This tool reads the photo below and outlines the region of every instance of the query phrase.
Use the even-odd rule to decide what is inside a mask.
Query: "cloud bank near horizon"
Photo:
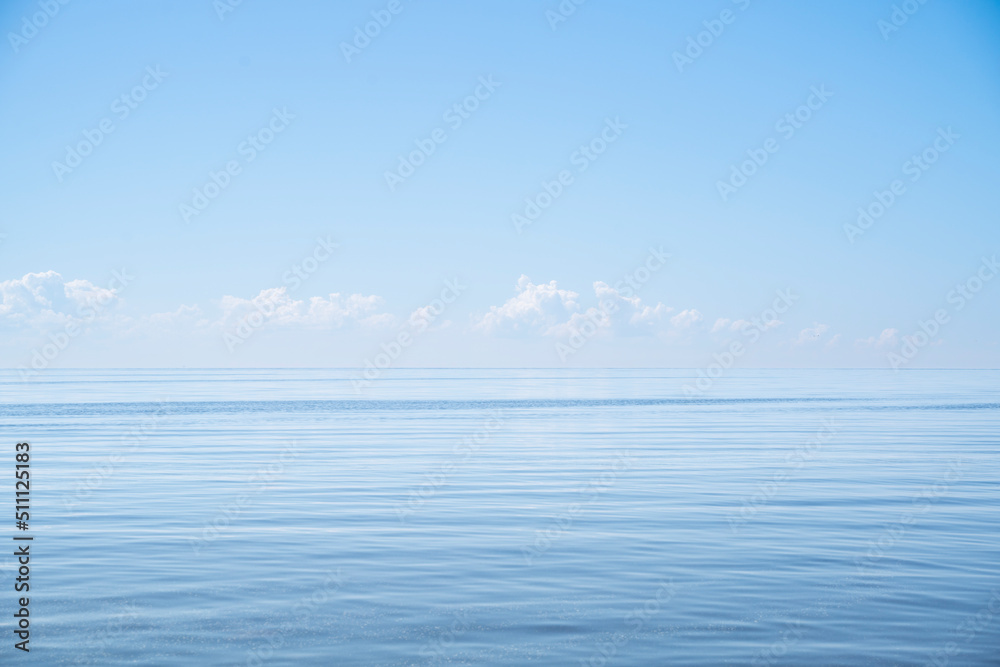
[[[55,270],[47,270],[0,282],[0,332],[9,353],[26,358],[44,348],[24,347],[45,339],[59,348],[60,341],[85,336],[103,340],[207,340],[238,336],[241,343],[257,330],[284,333],[283,344],[298,335],[352,331],[368,341],[390,340],[398,329],[447,331],[472,343],[476,339],[528,343],[542,341],[574,352],[593,340],[625,348],[642,339],[655,346],[722,346],[731,340],[755,341],[766,334],[776,347],[794,355],[796,350],[833,350],[841,348],[885,359],[886,354],[896,352],[910,340],[898,327],[882,327],[870,335],[856,338],[853,346],[843,344],[845,335],[826,323],[816,322],[790,333],[772,333],[785,326],[782,313],[792,308],[795,297],[788,291],[786,307],[767,308],[755,315],[706,317],[700,309],[690,304],[667,305],[661,301],[644,299],[639,293],[641,285],[593,281],[587,290],[578,291],[561,286],[558,281],[536,282],[523,273],[514,284],[512,295],[500,303],[469,313],[465,322],[446,310],[452,307],[439,299],[408,312],[390,312],[382,295],[358,293],[296,296],[286,286],[263,288],[255,295],[223,295],[202,303],[185,303],[169,311],[141,313],[125,297],[132,278],[126,270],[118,271],[105,287],[83,279],[68,280]]]

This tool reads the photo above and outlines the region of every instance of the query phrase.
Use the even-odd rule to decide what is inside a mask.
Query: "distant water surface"
[[[275,665],[999,665],[1000,642],[1000,371],[733,371],[696,397],[682,391],[696,376],[687,370],[394,370],[357,392],[348,370],[49,370],[25,383],[13,372],[0,372],[0,425],[13,471],[13,443],[27,439],[32,445],[32,650],[24,664]],[[12,661],[13,558],[0,555],[4,636],[0,662]],[[12,475],[5,475],[5,498],[13,499]]]

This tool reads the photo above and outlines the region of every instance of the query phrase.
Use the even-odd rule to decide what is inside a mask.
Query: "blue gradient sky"
[[[6,1],[0,10],[0,124],[5,213],[0,221],[1,366],[22,367],[76,321],[81,331],[41,366],[361,366],[402,331],[422,329],[391,363],[400,366],[706,366],[735,339],[749,344],[735,366],[888,366],[920,324],[944,308],[948,321],[902,367],[996,367],[1000,362],[1000,280],[989,282],[960,309],[947,295],[1000,249],[995,196],[1000,170],[1000,5],[987,1],[927,2],[885,40],[877,22],[891,20],[893,2],[586,2],[554,30],[546,16],[559,2],[398,3],[403,10],[349,63],[339,47],[389,2],[244,2],[220,18],[211,0],[109,2],[69,2],[15,50],[10,38],[39,7],[37,2]],[[621,309],[563,358],[558,352],[599,304],[594,282],[611,286],[646,260],[650,245],[672,255],[634,297],[616,292]],[[574,182],[533,224],[517,232],[510,218],[563,169],[573,172]],[[232,159],[243,169],[203,212],[185,223],[177,209]],[[234,346],[225,342],[264,291],[285,286],[282,310]],[[897,178],[907,188],[881,219],[850,244],[843,228]],[[448,139],[394,192],[383,175],[438,127]],[[60,183],[51,166],[106,117],[116,128]],[[725,202],[716,184],[771,137],[780,148]],[[244,162],[237,146],[268,123],[276,107],[296,116],[253,162]],[[733,323],[761,315],[782,288],[800,297],[758,340]],[[609,117],[628,127],[582,174],[570,156],[600,133]],[[673,56],[726,9],[734,20],[680,73]],[[500,85],[460,127],[451,129],[442,115],[490,76]],[[293,291],[283,276],[329,235],[339,250]],[[834,93],[790,138],[776,130],[776,121],[806,102],[814,85]],[[932,144],[943,127],[960,136],[915,183],[903,164]],[[168,75],[125,119],[110,108],[156,65]],[[85,303],[122,268],[135,277],[88,320]],[[420,313],[456,276],[466,288],[443,313],[419,327]]]

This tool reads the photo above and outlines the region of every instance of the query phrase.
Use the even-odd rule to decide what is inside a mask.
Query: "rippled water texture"
[[[13,372],[2,375],[0,417],[11,471],[15,441],[32,444],[32,653],[22,661],[35,664],[278,665],[1000,665],[1000,371],[770,371],[731,373],[694,399],[681,392],[690,370],[395,370],[356,394],[347,370],[183,371],[51,371],[25,384]],[[14,603],[12,557],[2,556],[3,657],[13,661],[10,614]],[[6,475],[5,494],[13,510],[13,476]]]

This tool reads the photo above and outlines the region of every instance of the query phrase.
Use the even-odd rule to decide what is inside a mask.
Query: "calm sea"
[[[30,656],[13,649],[13,548],[0,555],[0,662],[48,665],[980,665],[1000,665],[1000,371],[734,371],[693,395],[684,394],[694,372],[670,370],[395,370],[357,391],[347,370],[49,371],[25,383],[8,371],[0,379],[0,426],[5,444],[4,500],[10,520],[0,538],[31,534]],[[31,519],[28,533],[14,530],[14,442],[31,442]]]

